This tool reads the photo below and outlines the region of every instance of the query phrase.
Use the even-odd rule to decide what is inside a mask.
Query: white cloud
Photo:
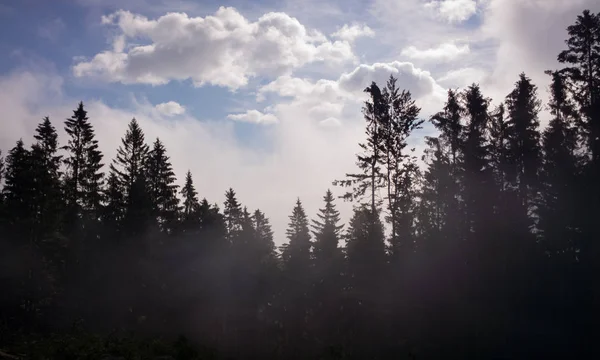
[[[477,0],[436,0],[426,3],[425,7],[436,11],[437,15],[443,19],[451,23],[459,23],[467,20],[477,12]]]
[[[446,88],[463,88],[468,86],[474,83],[481,83],[485,80],[487,76],[487,72],[485,70],[477,68],[461,68],[456,70],[452,70],[448,72],[444,75],[435,81]]]
[[[406,89],[411,91],[412,96],[416,99],[430,95],[433,95],[442,90],[436,83],[429,72],[416,67],[411,62],[403,62],[396,61],[388,63],[377,63],[370,65],[362,64],[353,71],[342,75],[338,81],[342,89],[356,93],[361,92],[374,80],[381,88],[385,85],[390,75],[394,75],[398,80],[397,85],[401,88]]]
[[[372,37],[376,34],[371,28],[366,25],[352,24],[354,25],[349,26],[345,23],[342,28],[339,29],[335,32],[331,34],[331,37],[350,42],[353,42],[356,38],[361,37]]]
[[[185,107],[174,101],[170,101],[168,102],[162,103],[155,105],[155,109],[162,114],[168,116],[180,115],[185,113]]]
[[[273,124],[279,122],[276,116],[272,114],[266,113],[261,112],[257,110],[247,110],[245,113],[233,114],[228,115],[227,117],[232,120],[251,123],[260,124]]]
[[[326,62],[332,64],[354,61],[355,57],[348,41],[330,41],[320,32],[307,30],[298,20],[283,13],[272,12],[263,15],[255,22],[248,21],[234,8],[221,7],[213,16],[191,17],[184,13],[168,13],[156,19],[151,19],[122,10],[102,18],[102,23],[108,26],[116,26],[120,33],[112,49],[97,54],[90,60],[77,63],[72,69],[76,76],[95,76],[114,82],[160,85],[173,80],[191,79],[196,86],[211,84],[235,89],[245,86],[250,78],[263,75],[277,76],[314,62]],[[145,41],[142,45],[133,44],[125,45],[126,40]]]
[[[441,44],[436,47],[423,50],[418,49],[414,46],[407,47],[402,50],[401,55],[412,59],[428,61],[441,61],[445,62],[454,60],[469,53],[470,49],[468,44],[458,46],[454,43],[450,42]]]

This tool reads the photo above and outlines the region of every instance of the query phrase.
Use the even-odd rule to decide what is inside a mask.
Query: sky
[[[297,198],[301,199],[309,216],[314,218],[327,188],[339,195],[343,192],[330,183],[355,170],[355,155],[365,132],[361,109],[365,96],[363,89],[374,81],[382,86],[391,74],[398,78],[398,87],[410,90],[425,120],[442,108],[448,88],[463,88],[475,82],[496,104],[508,94],[522,71],[538,85],[540,99],[547,100],[548,77],[543,70],[559,68],[555,57],[564,47],[566,29],[584,9],[600,11],[598,0],[268,0],[262,1],[120,0],[2,0],[0,8],[0,108],[0,148],[5,154],[19,138],[31,144],[34,129],[44,116],[49,116],[64,142],[63,121],[70,116],[79,101],[83,101],[105,156],[105,170],[113,159],[130,119],[137,118],[150,144],[158,136],[166,146],[181,185],[186,171],[191,170],[199,196],[222,206],[225,191],[231,186],[251,212],[258,207],[271,219],[278,245],[284,242],[288,218]],[[424,147],[423,136],[436,134],[428,123],[410,139],[417,153]],[[336,202],[345,221],[350,217],[352,203]],[[547,122],[547,114],[541,114],[542,123]]]

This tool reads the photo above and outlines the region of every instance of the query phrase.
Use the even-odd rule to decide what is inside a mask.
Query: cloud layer
[[[173,80],[192,80],[195,86],[210,84],[236,89],[245,86],[251,77],[280,75],[314,62],[343,63],[355,60],[349,41],[361,33],[365,34],[366,29],[346,28],[339,36],[342,40],[330,41],[321,32],[306,29],[298,20],[284,13],[276,12],[266,13],[255,22],[250,22],[234,8],[221,7],[213,16],[191,17],[184,13],[169,13],[156,19],[149,19],[143,16],[122,10],[102,18],[102,23],[108,26],[116,26],[120,34],[114,38],[113,48],[97,54],[89,60],[77,63],[73,68],[74,76],[94,76],[113,82],[161,85]],[[145,44],[137,45],[138,40]]]

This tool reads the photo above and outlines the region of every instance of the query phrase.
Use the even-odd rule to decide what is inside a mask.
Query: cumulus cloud
[[[168,116],[180,115],[185,113],[185,107],[174,101],[170,101],[168,102],[162,103],[155,105],[155,109],[162,114]]]
[[[423,50],[418,49],[414,46],[407,47],[402,50],[401,55],[412,59],[428,61],[441,61],[445,62],[454,60],[469,53],[470,49],[468,44],[458,45],[452,42],[440,44],[436,47]]]
[[[434,0],[436,1],[431,1],[425,4],[425,7],[434,10],[439,17],[451,23],[459,23],[467,20],[477,12],[477,0]]]
[[[395,61],[388,63],[375,63],[371,65],[362,64],[351,72],[342,75],[338,81],[341,88],[347,91],[354,92],[361,92],[373,81],[383,87],[391,74],[398,79],[398,86],[405,89],[410,90],[415,99],[434,94],[442,90],[433,78],[429,72],[416,67],[411,62],[405,62]]]
[[[264,113],[260,111],[256,110],[248,110],[244,113],[234,114],[229,114],[227,117],[232,120],[257,124],[271,124],[279,122],[275,115],[268,113]]]
[[[342,28],[339,29],[335,32],[331,34],[331,37],[350,42],[353,42],[356,38],[361,37],[372,37],[376,34],[371,28],[365,25],[354,24],[348,27],[348,24],[344,24]]]
[[[234,8],[222,7],[213,16],[191,17],[184,13],[168,13],[156,19],[149,19],[144,16],[121,10],[102,18],[102,23],[107,26],[115,26],[120,33],[115,39],[112,49],[99,53],[89,60],[77,63],[73,68],[75,76],[95,76],[113,82],[161,85],[173,80],[191,79],[196,87],[209,84],[237,89],[246,85],[251,77],[264,75],[276,77],[313,62],[342,63],[356,60],[348,41],[331,41],[318,31],[306,29],[298,20],[284,13],[276,12],[267,13],[254,22],[250,22]],[[133,40],[145,42],[141,44],[127,43]]]

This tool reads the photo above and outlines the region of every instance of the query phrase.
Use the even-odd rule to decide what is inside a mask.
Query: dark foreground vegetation
[[[357,158],[358,172],[333,183],[349,191],[345,197],[356,204],[352,220],[343,227],[330,190],[325,195],[322,209],[310,221],[299,199],[293,207],[285,245],[276,250],[268,218],[259,210],[250,212],[229,189],[222,207],[199,199],[190,172],[179,189],[165,148],[158,139],[148,146],[138,122],[132,120],[115,157],[107,167],[82,103],[64,123],[68,138],[59,140],[54,126],[47,117],[38,125],[31,147],[20,139],[2,162],[3,185],[0,200],[0,358],[63,359],[213,359],[288,359],[599,358],[600,310],[600,15],[584,11],[568,29],[566,49],[557,56],[564,68],[547,72],[552,81],[547,105],[539,101],[537,88],[524,73],[519,76],[512,91],[495,108],[476,83],[463,90],[449,90],[445,107],[429,120],[439,131],[439,136],[426,138],[425,166],[417,166],[417,158],[406,142],[412,131],[420,127],[419,109],[392,76],[384,88],[374,83],[365,90],[369,96],[364,108],[367,135]],[[549,124],[541,129],[538,116],[545,106],[553,116]],[[197,182],[211,174],[197,174]]]

